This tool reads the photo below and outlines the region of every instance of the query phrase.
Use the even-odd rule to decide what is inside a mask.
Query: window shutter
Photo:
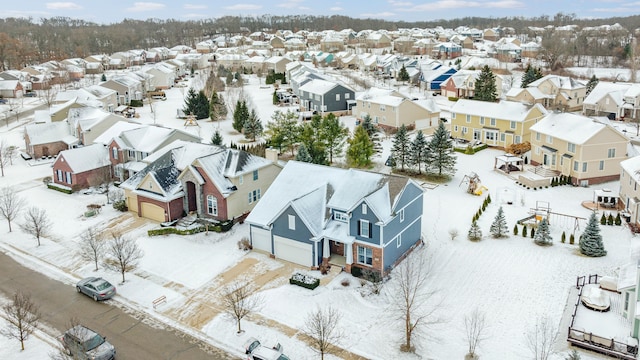
[[[372,225],[371,223],[367,224],[369,225],[368,238],[371,238],[372,236]]]
[[[358,220],[357,225],[357,235],[360,236],[361,234],[361,222],[362,221]]]

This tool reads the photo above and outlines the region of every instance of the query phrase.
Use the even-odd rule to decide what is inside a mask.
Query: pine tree
[[[576,349],[573,349],[569,355],[564,359],[567,360],[581,360],[581,356],[580,355],[577,351]]]
[[[307,149],[304,143],[302,143],[298,148],[297,154],[296,155],[295,160],[303,162],[312,163],[312,158]]]
[[[495,238],[499,238],[507,236],[507,232],[508,230],[505,216],[501,205],[496,215],[493,222],[490,227],[490,231],[491,235]]]
[[[586,86],[586,93],[588,96],[590,92],[595,88],[599,81],[599,80],[594,74],[587,83]]]
[[[495,102],[497,99],[497,92],[496,85],[495,76],[487,64],[482,68],[481,72],[476,80],[475,86],[474,99],[480,101]]]
[[[246,121],[249,117],[249,112],[245,101],[238,100],[234,111],[233,118],[233,123],[232,125],[235,130],[239,132],[242,132]]]
[[[298,140],[304,144],[312,160],[311,162],[317,164],[327,164],[326,151],[323,140],[324,138],[324,134],[322,126],[322,119],[320,115],[314,115],[311,120],[312,121],[307,122],[302,126]]]
[[[209,101],[205,94],[203,90],[202,90],[197,93],[196,99],[195,106],[193,113],[197,119],[205,119],[209,117],[210,110],[210,106]]]
[[[107,81],[106,75],[103,73],[101,77],[101,81],[103,82]]]
[[[603,213],[600,219],[600,224],[602,225],[606,225],[607,220],[605,214]]]
[[[594,257],[599,257],[604,256],[608,253],[604,248],[602,237],[600,233],[600,229],[594,212],[590,217],[587,225],[579,241],[579,245],[581,253],[587,256]]]
[[[382,147],[380,143],[379,137],[377,135],[379,131],[378,127],[374,125],[371,118],[369,115],[365,115],[363,118],[362,124],[374,146],[374,153],[379,153],[382,151]]]
[[[552,238],[550,234],[549,226],[546,218],[543,218],[540,224],[539,223],[538,229],[534,237],[534,241],[536,244],[545,246],[552,245]]]
[[[255,109],[252,109],[250,114],[248,118],[246,119],[243,127],[243,131],[245,135],[245,137],[254,141],[256,140],[256,137],[262,135],[263,131],[263,126],[261,120],[259,119]]]
[[[518,226],[519,225],[515,224],[513,230],[514,237],[515,236],[517,236],[519,232]]]
[[[347,161],[350,166],[361,167],[369,166],[371,163],[371,157],[374,152],[374,145],[366,130],[363,126],[360,125],[356,127],[353,137],[348,141],[349,145],[347,151]]]
[[[427,148],[428,143],[422,131],[423,130],[419,130],[416,135],[415,139],[410,143],[409,156],[409,163],[413,166],[417,166],[418,174],[421,174],[422,164],[426,161],[428,157],[427,152],[428,146]]]
[[[535,68],[528,64],[523,75],[521,83],[521,88],[526,88],[531,83],[539,79],[543,76],[540,68]]]
[[[398,73],[398,80],[402,81],[404,83],[408,81],[409,81],[410,77],[404,65],[404,63]]]
[[[277,147],[281,153],[283,149],[291,149],[291,155],[294,156],[294,149],[293,145],[298,142],[301,128],[298,125],[297,114],[291,111],[285,112],[277,110],[272,116],[272,121],[267,123],[267,128],[265,132],[268,137],[268,140],[271,145]]]
[[[531,238],[534,238],[535,236],[536,230],[537,229],[533,228],[531,230],[530,236],[531,234]]]
[[[212,136],[211,140],[211,144],[214,145],[222,146],[223,142],[223,139],[221,135],[219,130],[216,130]]]
[[[477,241],[481,240],[482,236],[482,232],[476,221],[473,221],[471,226],[468,232],[468,239],[472,241]]]
[[[403,123],[394,136],[392,147],[392,155],[395,160],[397,165],[400,165],[400,170],[404,171],[405,166],[408,162],[409,158],[410,142],[408,136],[406,127]]]
[[[569,242],[572,246],[575,242],[575,238],[574,234],[571,234],[570,237]]]
[[[526,225],[526,223],[523,227],[522,234],[523,237],[527,237],[528,235],[528,229]]]
[[[275,105],[279,104],[280,100],[279,96],[278,95],[276,90],[274,90],[272,98],[272,102],[274,106]]]
[[[611,212],[607,218],[607,225],[613,225],[614,221],[613,214],[612,216]]]
[[[338,117],[331,113],[323,118],[321,123],[322,131],[322,140],[329,157],[329,164],[332,164],[334,156],[341,156],[349,133],[345,125],[341,123]]]
[[[189,88],[187,95],[185,99],[185,105],[183,109],[183,112],[187,115],[196,115],[197,104],[198,100],[198,94],[194,88]]]
[[[429,143],[427,152],[429,156],[427,163],[431,169],[435,170],[438,175],[451,174],[455,172],[456,156],[454,155],[453,144],[448,132],[441,121]]]
[[[561,242],[564,243],[566,242],[566,234],[563,230],[561,237]]]
[[[616,226],[620,226],[622,224],[622,220],[620,214],[621,213],[617,213],[617,215],[614,221],[614,222]]]

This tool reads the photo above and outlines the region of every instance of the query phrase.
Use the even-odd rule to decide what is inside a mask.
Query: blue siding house
[[[302,110],[320,113],[331,113],[344,114],[348,113],[355,104],[355,91],[345,86],[335,82],[318,79],[313,79],[298,88],[298,94]]]
[[[252,248],[264,251],[278,258],[312,268],[325,264],[343,265],[348,272],[355,267],[373,270],[384,275],[403,259],[405,255],[421,242],[421,228],[423,208],[423,192],[420,186],[412,180],[401,176],[381,174],[351,169],[343,169],[294,161],[289,161],[245,221],[249,224]]]

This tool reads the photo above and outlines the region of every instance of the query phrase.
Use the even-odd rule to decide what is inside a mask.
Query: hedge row
[[[157,229],[153,229],[148,231],[148,236],[155,236],[171,234],[184,235],[191,235],[207,231],[222,232],[226,232],[230,230],[234,224],[232,220],[227,221],[215,224],[211,224],[208,228],[203,225],[194,228],[186,229],[180,229],[173,227],[165,227]]]
[[[320,280],[317,278],[299,273],[295,273],[289,280],[290,284],[297,285],[312,290],[316,288],[320,285]]]
[[[73,190],[69,188],[64,187],[60,187],[52,183],[50,183],[46,186],[50,189],[51,189],[68,194],[72,194],[73,192]]]

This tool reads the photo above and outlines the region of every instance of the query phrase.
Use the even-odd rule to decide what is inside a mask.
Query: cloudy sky
[[[164,1],[160,0],[135,2],[126,0],[100,1],[59,1],[28,0],[7,2],[3,7],[0,17],[30,17],[34,19],[62,16],[106,24],[120,21],[126,18],[146,20],[150,18],[183,20],[213,18],[229,15],[235,16],[270,15],[295,15],[306,14],[320,16],[342,15],[358,18],[374,18],[392,21],[425,21],[466,17],[470,16],[489,17],[519,16],[532,17],[543,15],[552,16],[557,13],[574,14],[580,18],[597,18],[634,15],[640,13],[640,2],[629,0],[444,0],[429,1],[419,0],[280,0],[242,0],[230,1],[226,0],[204,1],[195,0],[179,1]]]

